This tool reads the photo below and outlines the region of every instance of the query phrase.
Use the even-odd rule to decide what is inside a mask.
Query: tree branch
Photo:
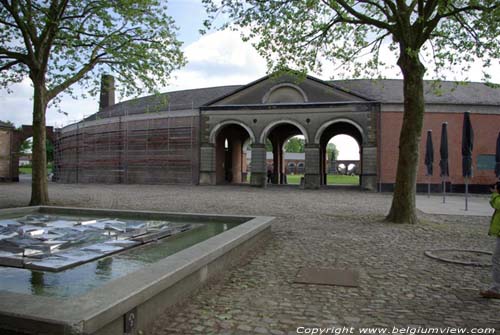
[[[13,6],[11,6],[7,0],[0,0],[0,2],[4,7],[11,15],[14,19],[22,35],[27,51],[27,55],[23,55],[24,57],[23,62],[28,58],[30,59],[25,63],[29,66],[35,66],[36,62],[32,41],[30,37],[29,30],[26,26],[24,22],[20,17],[16,7],[19,1],[15,0],[12,1]],[[0,53],[5,53],[1,50],[4,48],[0,48]],[[12,57],[18,59],[22,58]]]
[[[4,55],[8,58],[16,60],[21,62],[29,66],[31,65],[31,61],[29,57],[27,55],[17,52],[11,51],[2,47],[0,47],[0,55]]]
[[[353,8],[353,6],[348,3],[344,0],[337,0],[336,2],[348,13],[358,20],[366,24],[374,26],[378,28],[387,30],[388,31],[393,32],[393,27],[389,24],[385,22],[378,20],[372,18],[366,15],[361,13]],[[344,22],[345,19],[341,13],[335,7],[328,3],[328,4],[341,18]]]
[[[85,76],[85,74],[92,70],[99,62],[101,57],[106,54],[101,54],[91,59],[88,63],[83,66],[72,76],[62,83],[47,91],[48,102],[55,97],[60,93],[68,88],[72,85],[77,82]]]
[[[11,62],[10,62],[1,67],[0,68],[0,72],[7,70],[16,65],[22,63],[18,60],[16,60]]]

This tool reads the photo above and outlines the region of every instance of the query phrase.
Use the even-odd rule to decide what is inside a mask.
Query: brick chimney
[[[115,104],[115,80],[113,76],[111,75],[103,74],[101,78],[101,86],[100,95],[99,110],[101,110],[105,108]]]

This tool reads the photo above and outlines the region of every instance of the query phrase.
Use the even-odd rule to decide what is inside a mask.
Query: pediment
[[[290,75],[284,75],[278,76],[269,75],[244,86],[235,91],[210,102],[204,105],[213,107],[218,106],[239,105],[265,105],[288,104],[319,103],[358,102],[363,102],[370,101],[370,99],[346,90],[340,87],[310,76],[303,78],[297,78]]]

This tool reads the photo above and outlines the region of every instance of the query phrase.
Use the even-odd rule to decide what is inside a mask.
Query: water
[[[57,273],[6,267],[0,267],[0,289],[18,293],[29,294],[41,296],[68,297],[81,295],[112,280],[136,271],[149,264],[154,263],[166,257],[234,227],[239,223],[219,223],[209,222],[193,230],[176,235],[171,238],[162,239],[148,244],[143,245],[69,269]],[[199,224],[201,222],[187,222],[183,221],[182,224],[191,223]]]

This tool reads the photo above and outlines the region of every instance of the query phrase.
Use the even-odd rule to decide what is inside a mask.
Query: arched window
[[[305,166],[306,165],[302,162],[299,162],[297,165],[297,174],[304,174]]]

